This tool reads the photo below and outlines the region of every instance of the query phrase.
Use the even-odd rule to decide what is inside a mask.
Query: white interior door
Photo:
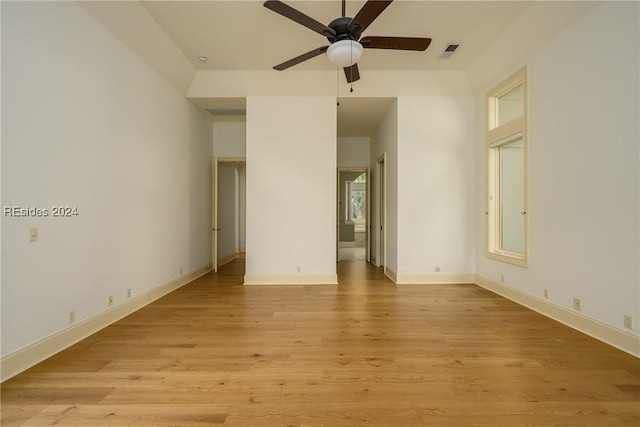
[[[338,168],[336,178],[336,200],[337,198],[336,207],[336,233],[335,250],[336,262],[339,263],[340,261],[340,251],[339,247],[340,241],[340,232],[341,218],[340,195],[340,168]]]
[[[239,249],[238,234],[239,222],[239,163],[225,160],[219,159],[218,164],[217,187],[217,226],[216,230],[217,246],[217,263],[219,268],[237,258]]]
[[[216,274],[218,271],[218,199],[218,158],[213,158],[212,185],[212,189],[213,195],[212,199],[213,203],[212,210],[212,251],[211,249],[213,270]]]
[[[385,274],[386,272],[386,175],[385,160],[386,154],[383,154],[377,161],[377,169],[378,181],[377,192],[378,196],[377,198],[378,228],[377,232],[378,238],[377,240],[378,244],[378,264],[383,267]]]
[[[370,231],[371,223],[371,189],[370,180],[371,178],[369,168],[366,168],[366,201],[367,205],[366,210],[366,225],[365,223],[366,239],[365,247],[366,253],[366,260],[368,263],[371,262],[371,235]]]

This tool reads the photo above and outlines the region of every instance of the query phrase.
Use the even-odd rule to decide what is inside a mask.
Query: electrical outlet
[[[573,303],[573,308],[576,310],[580,311],[581,309],[581,302],[579,298],[574,298]]]
[[[301,270],[300,266],[297,266],[296,268],[296,272],[298,272],[298,274]]]
[[[631,315],[624,314],[624,327],[629,329],[633,329],[633,319]]]
[[[549,293],[548,289],[545,288],[544,291],[544,298],[548,299],[549,297]]]
[[[73,323],[75,320],[75,310],[70,310],[68,313],[68,323]]]
[[[108,298],[108,306],[112,306],[114,303],[113,295],[109,295]]]
[[[132,294],[132,292],[131,288],[128,288],[127,291],[127,298],[131,298]]]
[[[38,229],[36,228],[31,228],[29,232],[29,242],[36,242],[38,239]]]
[[[440,267],[441,266],[437,265],[435,267],[435,272],[440,272]]]
[[[179,270],[179,274],[181,277],[182,273],[182,267],[180,267]]]
[[[501,274],[501,282],[504,282],[505,281],[505,277],[504,274]]]

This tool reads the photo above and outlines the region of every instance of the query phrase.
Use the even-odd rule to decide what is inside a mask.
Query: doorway
[[[369,175],[368,168],[338,168],[338,174],[337,229],[337,261],[350,260],[363,260],[370,261],[369,208]]]
[[[212,261],[214,272],[218,272],[219,267],[238,258],[244,258],[246,241],[246,160],[240,159],[214,158],[213,167],[213,183],[212,188],[213,192],[212,223]]]

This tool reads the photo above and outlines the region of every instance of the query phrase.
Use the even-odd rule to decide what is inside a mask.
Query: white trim
[[[528,114],[528,97],[527,68],[523,67],[507,79],[486,94],[484,103],[485,115],[484,119],[485,149],[485,210],[485,256],[488,258],[528,268],[529,236],[529,155],[527,126]],[[516,138],[521,138],[523,146],[523,176],[524,180],[522,214],[523,218],[523,253],[512,253],[501,250],[500,202],[499,189],[499,171],[500,147]],[[522,115],[502,124],[496,123],[496,113],[498,99],[519,85],[523,86],[523,108]]]
[[[493,149],[512,143],[519,139],[522,139],[524,134],[522,130],[518,132],[510,135],[500,140],[493,142],[488,147]]]
[[[411,274],[399,273],[396,282],[398,285],[405,284],[471,284],[475,283],[475,273],[415,273]]]
[[[209,264],[190,273],[183,275],[139,296],[127,300],[85,320],[42,339],[30,345],[5,356],[0,360],[1,380],[3,382],[54,355],[100,330],[112,324],[156,300],[206,274],[212,270],[212,266]]]
[[[244,276],[244,285],[315,285],[337,285],[338,283],[337,274],[306,274],[284,275],[247,275]]]
[[[394,270],[387,266],[385,266],[384,271],[385,276],[386,276],[396,284],[397,282],[397,274]]]
[[[475,274],[475,284],[528,308],[610,345],[635,356],[640,358],[640,336],[635,335],[606,324],[577,312],[563,307],[541,298],[526,293],[480,275]]]

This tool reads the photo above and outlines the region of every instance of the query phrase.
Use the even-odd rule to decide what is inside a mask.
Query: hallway
[[[242,286],[244,260],[236,260],[222,267],[217,275],[209,274],[177,290],[16,377],[2,384],[2,425],[178,426],[322,426],[527,425],[637,425],[640,418],[640,367],[637,359],[474,285],[394,285],[379,269],[362,261],[345,261],[338,264],[339,285],[293,286]]]

